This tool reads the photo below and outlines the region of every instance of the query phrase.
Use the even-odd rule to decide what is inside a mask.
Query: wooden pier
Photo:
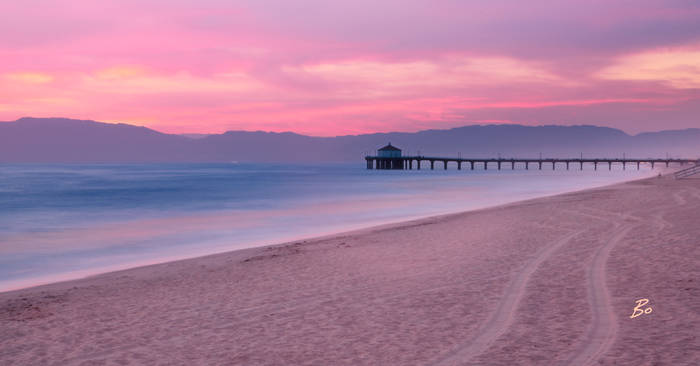
[[[596,171],[600,165],[612,170],[613,164],[621,165],[624,171],[629,165],[639,170],[642,164],[649,164],[653,169],[655,165],[664,165],[668,168],[672,163],[681,166],[688,164],[694,164],[700,167],[700,159],[642,159],[574,158],[570,159],[562,158],[523,159],[517,158],[495,158],[487,159],[465,158],[432,157],[422,156],[399,156],[395,157],[377,156],[365,156],[367,169],[396,170],[411,170],[415,169],[419,170],[423,167],[434,170],[436,161],[446,171],[450,162],[461,171],[463,165],[471,170],[481,166],[486,170],[490,168],[500,170],[504,167],[515,170],[517,164],[528,170],[533,166],[541,171],[543,167],[556,169],[557,165],[564,167],[568,170],[573,166],[583,170],[584,164],[592,164]]]

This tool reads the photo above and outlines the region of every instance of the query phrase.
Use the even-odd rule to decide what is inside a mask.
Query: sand
[[[675,180],[665,176],[474,211],[382,226],[328,237],[143,267],[72,281],[0,294],[0,365],[530,365],[700,365],[700,179]],[[653,311],[631,319],[636,299],[648,298]]]

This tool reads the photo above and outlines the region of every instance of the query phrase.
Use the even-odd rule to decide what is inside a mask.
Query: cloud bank
[[[323,136],[384,131],[412,131],[428,128],[443,128],[471,123],[574,124],[587,123],[613,127],[632,132],[699,126],[700,104],[700,3],[693,1],[529,1],[369,1],[193,0],[115,1],[39,0],[31,2],[2,2],[0,10],[0,119],[11,120],[23,116],[62,116],[134,123],[173,133],[213,133],[228,130],[292,131]]]

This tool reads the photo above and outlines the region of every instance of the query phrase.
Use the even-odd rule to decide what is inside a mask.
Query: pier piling
[[[537,164],[538,169],[542,170],[544,163],[552,163],[552,170],[556,170],[557,163],[564,163],[569,171],[571,163],[578,163],[581,171],[585,164],[592,164],[596,172],[599,164],[608,164],[608,169],[612,170],[612,164],[620,164],[625,171],[627,164],[636,164],[637,170],[641,170],[641,163],[648,164],[653,170],[658,162],[668,167],[672,164],[684,165],[689,164],[700,165],[696,159],[586,159],[579,158],[573,159],[563,159],[559,158],[553,159],[519,159],[515,158],[509,159],[487,159],[483,158],[475,159],[436,157],[427,157],[418,155],[416,156],[399,156],[395,157],[379,156],[366,156],[366,169],[370,170],[374,169],[379,170],[413,170],[415,161],[417,171],[421,169],[423,161],[429,161],[431,170],[435,170],[435,162],[442,162],[443,169],[447,170],[449,162],[455,162],[458,170],[462,170],[462,163],[469,163],[469,169],[474,171],[477,164],[483,164],[483,170],[489,170],[489,163],[495,163],[498,170],[502,170],[504,163],[510,163],[512,170],[515,170],[516,163],[523,163],[525,170],[529,170],[529,164]]]

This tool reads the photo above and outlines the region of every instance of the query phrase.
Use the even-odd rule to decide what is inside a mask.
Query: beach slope
[[[88,278],[0,294],[0,365],[209,365],[213,364],[260,365],[700,365],[700,179],[675,180],[665,176],[457,214],[435,217],[276,246],[245,250],[115,272]],[[650,301],[631,319],[639,299]]]

